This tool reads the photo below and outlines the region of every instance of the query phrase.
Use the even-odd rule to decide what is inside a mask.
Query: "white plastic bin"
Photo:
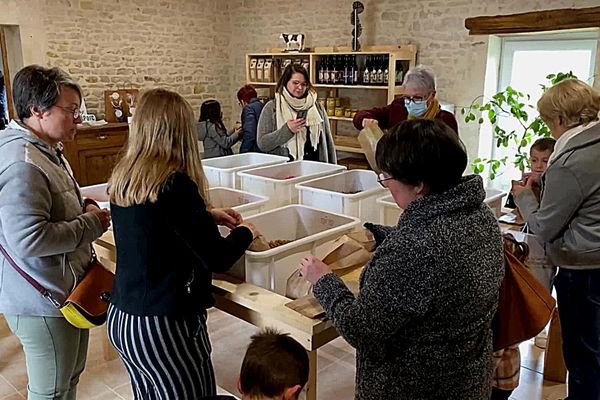
[[[109,197],[107,191],[107,183],[103,183],[101,184],[93,185],[91,186],[81,187],[80,190],[82,197],[86,198],[90,198],[96,201],[101,208],[110,208],[110,202]]]
[[[238,172],[259,167],[285,163],[290,159],[287,157],[268,154],[256,153],[244,153],[221,157],[218,157],[202,160],[203,169],[209,183],[209,187],[227,187],[235,189],[240,189],[239,178],[235,177]]]
[[[234,189],[223,187],[209,188],[209,197],[212,205],[217,208],[231,208],[237,211],[245,217],[247,216],[254,215],[263,211],[268,199],[267,197],[254,194]]]
[[[379,222],[379,215],[376,200],[388,191],[377,182],[377,175],[374,171],[366,170],[350,170],[333,175],[304,182],[296,185],[296,188],[299,192],[299,203],[325,210],[359,218],[364,222]]]
[[[377,199],[380,211],[380,223],[384,225],[396,225],[401,214],[401,210],[395,202],[391,195],[390,195]],[[496,189],[488,188],[486,191],[486,197],[484,201],[494,212],[497,218],[501,214],[502,202],[503,198],[506,194],[506,193]]]
[[[328,246],[324,245],[353,230],[361,224],[358,218],[336,214],[302,205],[290,205],[258,214],[245,219],[253,223],[262,234],[269,240],[287,239],[293,242],[262,252],[246,251],[245,255],[239,260],[229,273],[247,281],[285,296],[287,280],[297,268],[300,260],[305,254],[310,253],[320,257],[324,256]]]
[[[402,209],[397,205],[391,194],[378,198],[376,201],[379,211],[379,223],[383,225],[395,226],[398,222],[399,218],[402,213]]]
[[[269,201],[267,204],[267,209],[272,209],[290,204],[294,204],[298,202],[298,191],[295,186],[298,183],[336,173],[343,171],[347,167],[338,165],[312,161],[301,160],[282,164],[243,171],[238,173],[241,180],[241,189],[249,192],[258,194],[269,197]]]
[[[503,199],[506,193],[500,190],[491,188],[486,188],[486,197],[484,201],[492,210],[495,214],[496,218],[500,217],[501,213]]]

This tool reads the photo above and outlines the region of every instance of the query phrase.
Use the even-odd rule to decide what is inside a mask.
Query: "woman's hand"
[[[89,211],[98,217],[101,223],[102,228],[103,232],[107,231],[110,225],[111,221],[111,214],[109,210],[107,209],[101,209],[94,205],[91,204],[86,207],[86,212],[89,208]]]
[[[252,223],[248,222],[243,222],[238,226],[242,226],[247,228],[251,231],[253,236],[253,240],[260,236],[260,232],[257,229]]]
[[[378,121],[375,119],[368,118],[364,118],[362,122],[362,127],[365,128],[369,125],[374,124],[378,125]]]
[[[531,186],[528,187],[525,183],[529,181],[528,179],[526,182],[512,180],[512,184],[511,193],[512,193],[514,198],[519,197],[520,193],[527,189],[531,189]]]
[[[306,127],[306,120],[301,118],[299,119],[294,119],[288,120],[287,125],[290,131],[291,131],[295,134],[299,132],[302,128]]]
[[[300,274],[308,281],[314,285],[320,278],[327,274],[331,272],[331,268],[316,257],[310,254],[306,254],[300,261],[299,266]]]
[[[213,208],[209,211],[211,214],[214,222],[218,225],[222,225],[227,227],[233,229],[242,223],[243,219],[241,215],[236,211],[232,209],[228,208]]]

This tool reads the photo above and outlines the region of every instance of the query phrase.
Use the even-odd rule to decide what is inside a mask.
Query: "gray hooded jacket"
[[[0,243],[20,267],[52,293],[53,297],[62,304],[72,289],[83,275],[91,259],[90,243],[104,233],[99,218],[91,213],[83,213],[81,196],[77,184],[70,174],[70,167],[65,159],[62,164],[56,150],[18,123],[12,120],[7,129],[0,133]],[[0,313],[39,316],[59,316],[63,315],[48,300],[44,298],[21,276],[13,268],[0,253]]]
[[[571,269],[600,269],[600,162],[597,158],[600,154],[600,123],[583,131],[568,141],[565,148],[553,158],[541,179],[542,193],[540,204],[531,190],[524,190],[514,200],[532,232],[545,242],[546,253],[550,261],[555,265]]]

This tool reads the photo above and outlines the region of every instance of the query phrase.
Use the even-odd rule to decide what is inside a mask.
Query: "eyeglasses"
[[[306,88],[308,87],[308,83],[307,82],[303,82],[296,80],[291,80],[290,83],[294,86],[300,86],[304,88]]]
[[[383,182],[394,179],[393,177],[388,177],[386,178],[383,173],[379,173],[377,181],[382,187],[387,188],[387,187]]]
[[[410,102],[417,103],[421,103],[426,100],[429,99],[430,95],[429,95],[425,97],[421,96],[403,96],[403,97],[405,104],[409,104]]]
[[[66,111],[67,111],[73,115],[73,119],[77,119],[81,116],[81,112],[79,108],[73,108],[55,105],[55,107],[60,108]]]

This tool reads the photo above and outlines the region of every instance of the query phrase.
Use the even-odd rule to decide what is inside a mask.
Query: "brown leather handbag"
[[[505,275],[500,288],[498,309],[493,323],[494,337],[494,351],[514,345],[536,336],[550,321],[556,302],[549,292],[535,277],[524,264],[529,252],[527,244],[516,240],[511,234],[504,234],[504,255]]]
[[[15,262],[1,244],[0,246],[0,252],[14,269],[44,297],[50,301],[63,315],[69,323],[78,328],[83,329],[89,329],[103,324],[106,320],[107,312],[114,281],[114,274],[103,266],[97,259],[95,254],[92,249],[93,258],[83,278],[76,286],[62,305],[56,300],[48,290],[22,269]]]

